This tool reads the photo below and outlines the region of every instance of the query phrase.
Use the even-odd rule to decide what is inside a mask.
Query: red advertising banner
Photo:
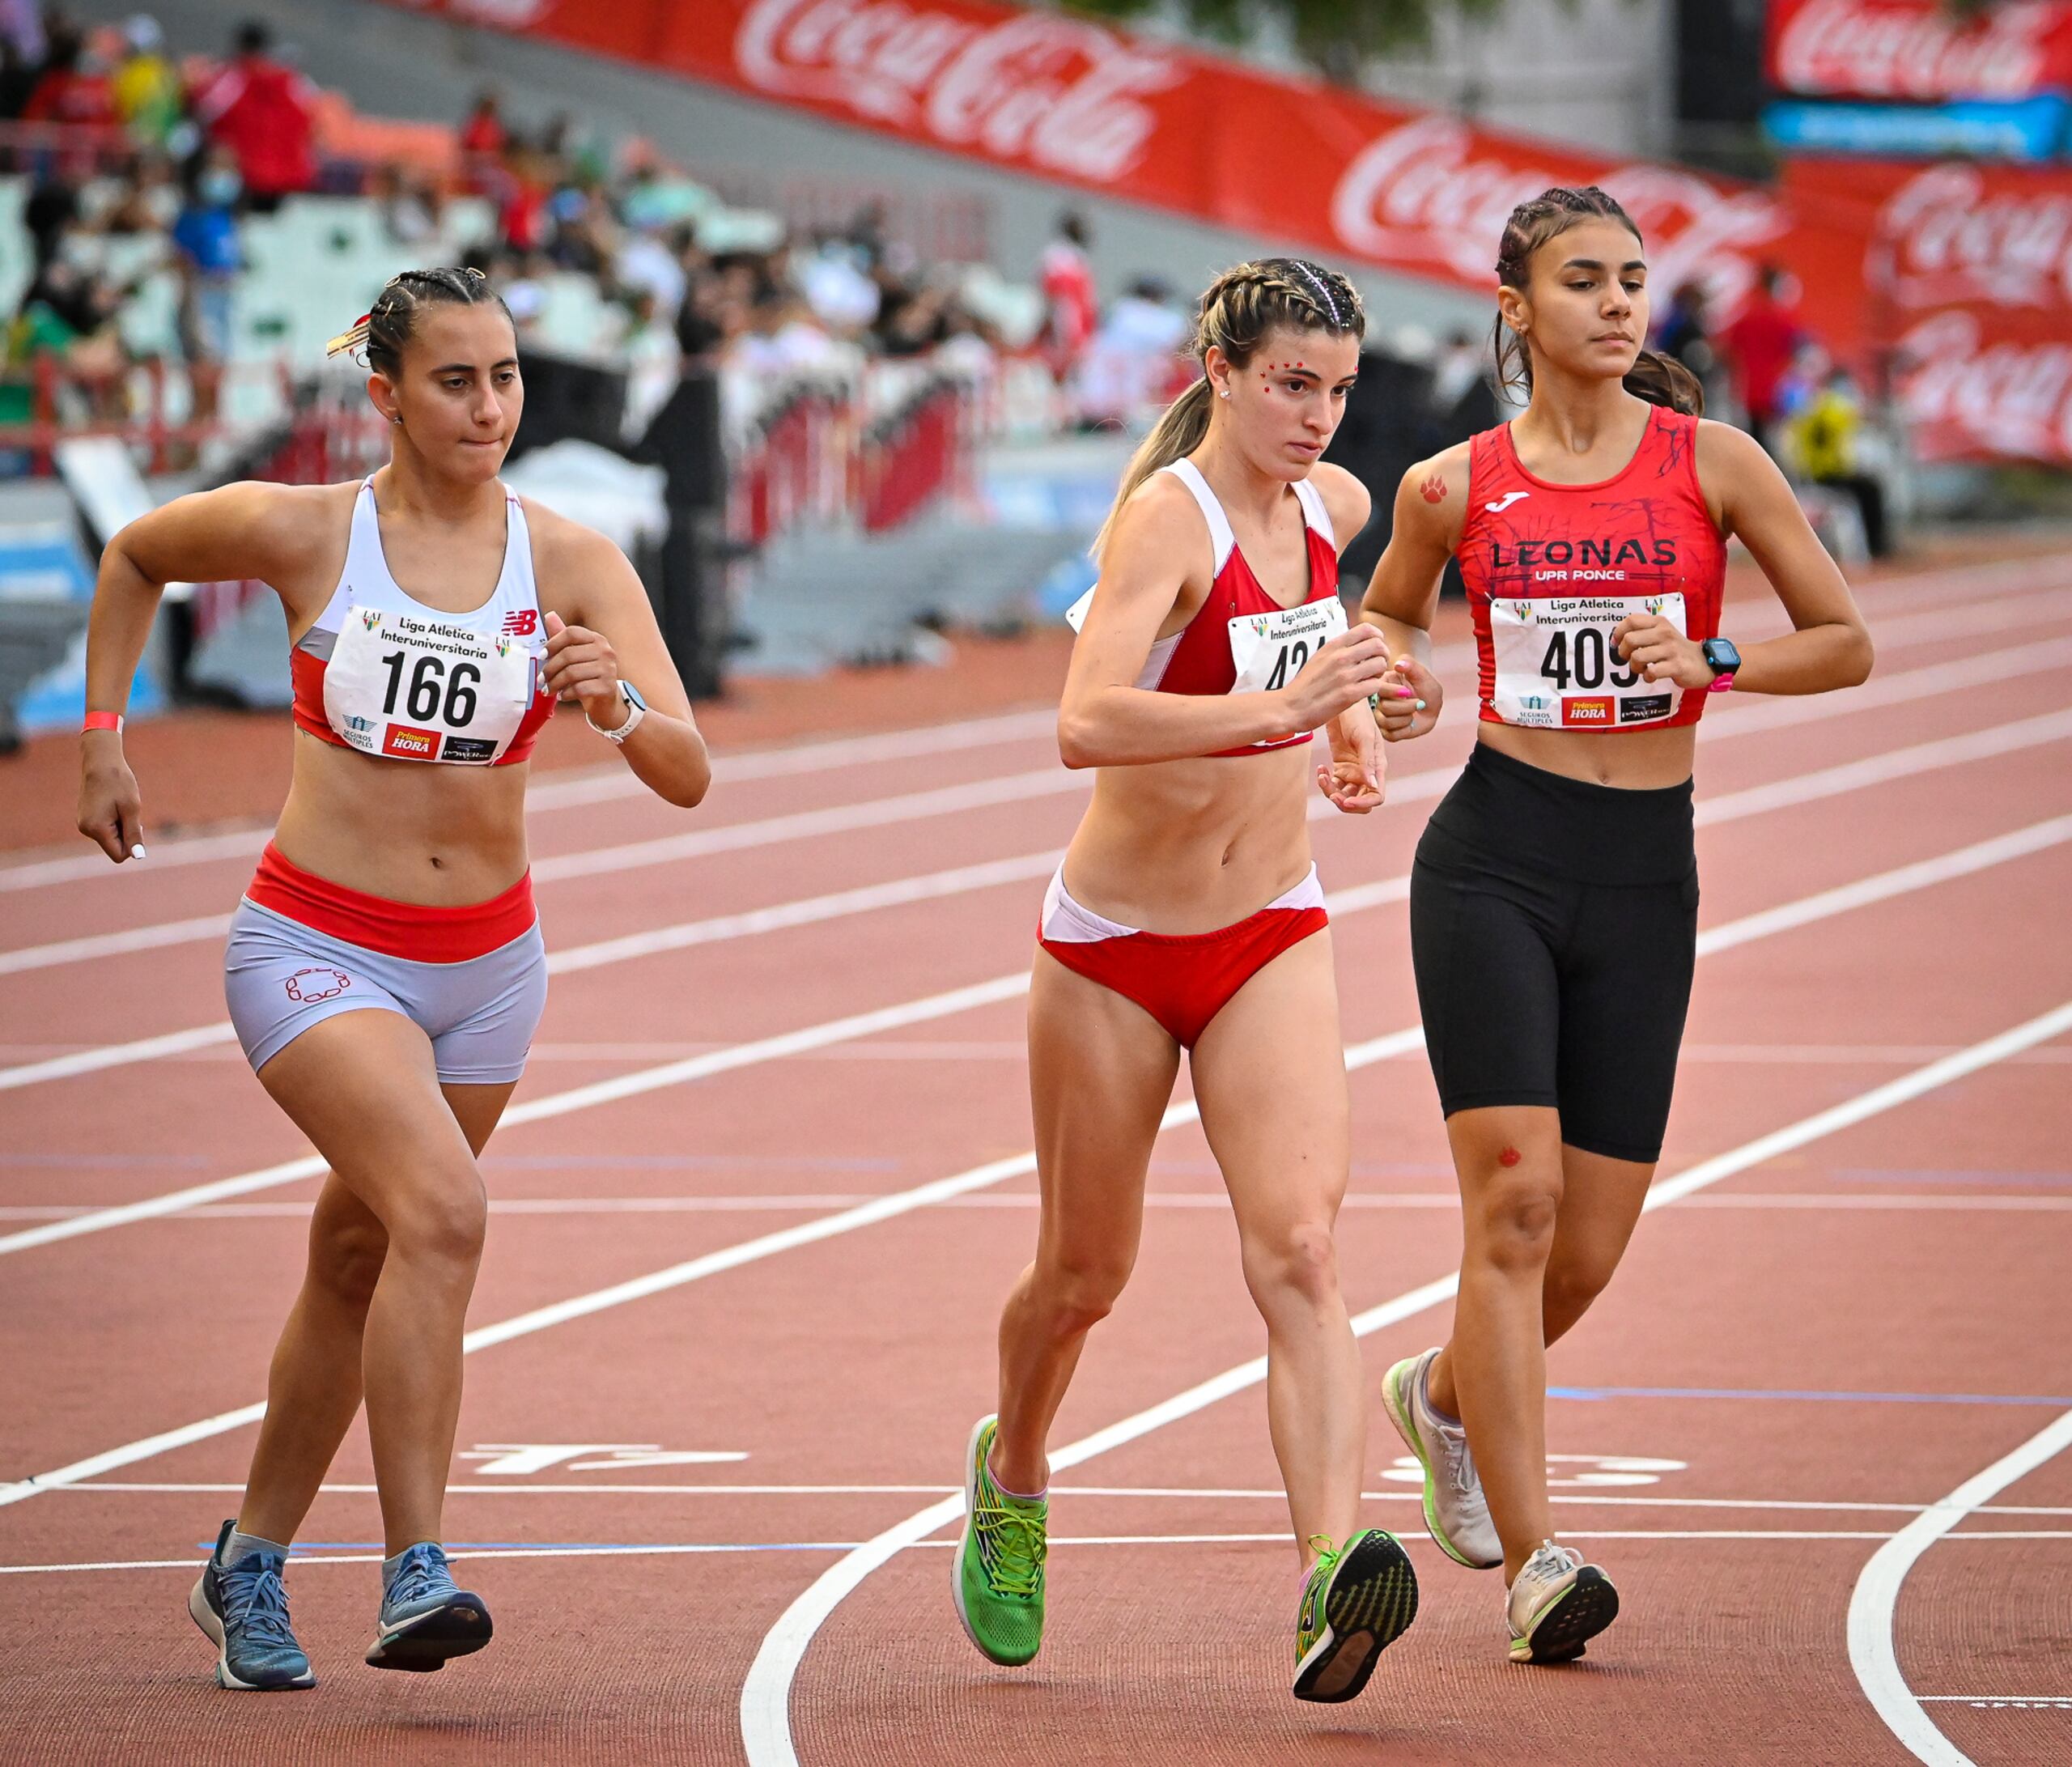
[[[1861,242],[1846,236],[1860,205],[1818,217],[1771,193],[1656,164],[1577,152],[1144,40],[1081,18],[979,0],[626,0],[606,7],[584,0],[392,0],[392,3],[600,51],[939,149],[1275,239],[1304,241],[1320,253],[1491,292],[1501,229],[1514,205],[1552,184],[1603,183],[1643,228],[1658,287],[1704,278],[1721,318],[1730,317],[1766,261],[1788,263],[1808,291],[1807,321],[1845,354],[1858,346]]]
[[[1942,0],[1768,0],[1766,70],[1773,87],[1796,94],[1934,103],[1968,99],[2019,100],[2053,90],[2072,90],[2072,0],[2010,0],[1967,19],[1954,15]]]

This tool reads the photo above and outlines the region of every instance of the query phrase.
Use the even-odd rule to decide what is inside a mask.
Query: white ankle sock
[[[254,1552],[270,1552],[285,1557],[289,1551],[289,1545],[245,1533],[234,1527],[223,1543],[219,1564],[227,1569]]]

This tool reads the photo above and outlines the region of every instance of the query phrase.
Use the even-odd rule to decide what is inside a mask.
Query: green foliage
[[[1509,0],[1181,0],[1184,10],[1195,28],[1228,43],[1243,44],[1262,19],[1272,15],[1284,19],[1299,51],[1316,66],[1335,77],[1351,78],[1367,61],[1429,47],[1438,19],[1449,13],[1471,20],[1492,20],[1501,16]],[[1161,0],[1064,0],[1072,9],[1119,20],[1129,20],[1161,9]],[[1572,11],[1578,0],[1561,0]]]

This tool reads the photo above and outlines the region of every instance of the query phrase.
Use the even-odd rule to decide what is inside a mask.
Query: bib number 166
[[[408,652],[398,651],[382,656],[381,665],[388,672],[388,685],[382,709],[385,716],[396,715],[399,696],[403,697],[405,716],[420,724],[438,719],[449,728],[465,728],[475,716],[481,672],[475,665],[464,661],[454,664],[450,669],[435,655],[419,653],[410,671],[406,692],[404,685],[405,667],[410,659]]]

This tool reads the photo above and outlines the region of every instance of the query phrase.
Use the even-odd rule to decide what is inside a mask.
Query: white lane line
[[[2003,1489],[2072,1446],[2072,1411],[2068,1411],[2023,1443],[1957,1487],[1948,1497],[1904,1527],[1870,1558],[1856,1579],[1848,1611],[1847,1633],[1851,1667],[1868,1700],[1889,1730],[1916,1758],[1934,1767],[1971,1767],[1970,1758],[1948,1740],[1922,1710],[1898,1663],[1893,1629],[1896,1604],[1906,1577],[1917,1560],[1939,1540],[1960,1537],[1951,1533],[1959,1522]]]
[[[703,1195],[619,1198],[491,1199],[487,1207],[492,1215],[516,1217],[705,1213],[804,1213],[862,1206],[880,1192]],[[1739,1192],[1693,1200],[1692,1207],[1740,1212],[1818,1210],[1882,1213],[2072,1213],[2072,1196],[1977,1193],[1894,1195],[1778,1192]],[[246,1219],[308,1220],[315,1200],[198,1205],[170,1218],[199,1221]],[[1352,1211],[1453,1211],[1460,1206],[1457,1191],[1348,1193],[1340,1206]],[[1027,1211],[1038,1208],[1040,1199],[1031,1191],[962,1196],[937,1205],[949,1209]],[[1220,1213],[1229,1206],[1226,1192],[1153,1192],[1144,1196],[1146,1208]],[[0,1221],[64,1221],[96,1213],[96,1205],[25,1204],[0,1207]],[[1417,1052],[1406,1048],[1399,1056],[1405,1060]]]
[[[1701,827],[2004,754],[2072,737],[2072,708],[1930,741],[1697,802],[1695,821]],[[189,1040],[171,1044],[163,1037],[108,1046],[0,1069],[0,1091],[62,1079],[232,1040],[227,1021],[172,1035]],[[1443,767],[1411,773],[1393,790],[1392,801],[1399,805],[1442,794],[1458,769]],[[668,941],[677,930],[667,928],[618,942],[622,955],[641,954],[640,938]],[[1318,796],[1308,801],[1310,820],[1325,820],[1335,813]],[[1740,722],[1749,728],[1767,728],[1751,722],[1756,714],[1745,714]],[[1370,905],[1348,892],[1348,907]],[[1399,881],[1368,887],[1385,890],[1395,887]],[[804,914],[801,919],[830,918],[829,913]],[[1036,855],[1030,856],[1008,864],[1034,864]],[[900,883],[866,888],[898,890]],[[1849,709],[1845,699],[1835,715]]]
[[[939,1484],[748,1485],[584,1483],[538,1483],[529,1478],[520,1482],[448,1485],[447,1495],[669,1495],[801,1497],[906,1495],[947,1496],[957,1488]],[[1922,1514],[1929,1505],[1866,1502],[1650,1497],[1608,1493],[1583,1496],[1554,1491],[1548,1500],[1554,1504],[1582,1506],[1835,1513]],[[1165,1502],[1287,1501],[1281,1489],[1108,1486],[1054,1485],[1053,1495]],[[238,1493],[245,1489],[240,1482],[93,1482],[57,1488],[60,1493],[169,1494]],[[2072,1517],[2072,1507],[1979,1506],[1974,1514]],[[1422,1503],[1418,1490],[1401,1489],[1362,1492],[1362,1502]],[[377,1495],[375,1484],[348,1483],[322,1485],[320,1495]]]
[[[648,1544],[448,1548],[452,1560],[673,1557],[788,1552],[852,1552],[868,1543],[851,1541],[787,1541]],[[1875,1531],[1728,1530],[1564,1530],[1563,1539],[1635,1542],[1723,1540],[1738,1543],[1888,1540],[1888,1534]],[[1289,1545],[1293,1536],[1285,1531],[1051,1536],[1051,1549],[1094,1547],[1173,1547],[1209,1544]],[[192,1572],[206,1561],[206,1554],[177,1559],[0,1565],[0,1575],[178,1569]],[[320,1565],[362,1565],[382,1561],[380,1552],[346,1552],[314,1550],[292,1553],[290,1561],[298,1569]],[[2072,1530],[1956,1536],[1956,1539],[2072,1540]],[[948,1549],[954,1541],[928,1540],[911,1543],[921,1549]],[[1405,1536],[1404,1545],[1433,1550],[1426,1535]]]
[[[738,822],[677,835],[541,859],[533,869],[535,881],[543,882],[868,828],[1088,788],[1091,775],[1047,769],[930,791]],[[1845,695],[1749,701],[1700,725],[1699,738],[1709,741],[1785,728],[2033,674],[2072,669],[2072,639],[2058,637],[1877,677]],[[231,917],[219,914],[0,950],[0,976],[222,937]],[[1413,801],[1454,776],[1454,768],[1422,769],[1391,781],[1391,803]]]
[[[743,1683],[739,1722],[750,1767],[800,1767],[789,1725],[789,1698],[796,1673],[816,1633],[840,1603],[873,1570],[962,1515],[962,1492],[913,1514],[839,1561],[797,1597],[766,1633]],[[1678,1202],[1700,1189],[1890,1110],[1999,1061],[2017,1050],[2072,1030],[2072,1001],[1942,1060],[1710,1159],[1652,1187],[1644,1206],[1649,1212]],[[1261,1356],[1055,1451],[1050,1457],[1054,1474],[1131,1442],[1264,1381],[1267,1363]],[[1354,1333],[1362,1337],[1421,1313],[1454,1295],[1458,1270],[1356,1315]],[[1856,1633],[1853,1606],[1851,1633],[1853,1657]]]
[[[1038,738],[1055,732],[1056,711],[1051,707],[875,735],[830,738],[787,747],[719,754],[714,760],[727,783],[839,769],[864,763],[910,758]],[[639,796],[647,790],[622,765],[551,773],[527,787],[527,810],[575,808],[609,798]],[[172,867],[257,856],[270,836],[270,827],[246,827],[214,834],[153,840],[146,876]],[[108,877],[112,868],[98,855],[77,855],[0,868],[0,892],[28,890]]]

